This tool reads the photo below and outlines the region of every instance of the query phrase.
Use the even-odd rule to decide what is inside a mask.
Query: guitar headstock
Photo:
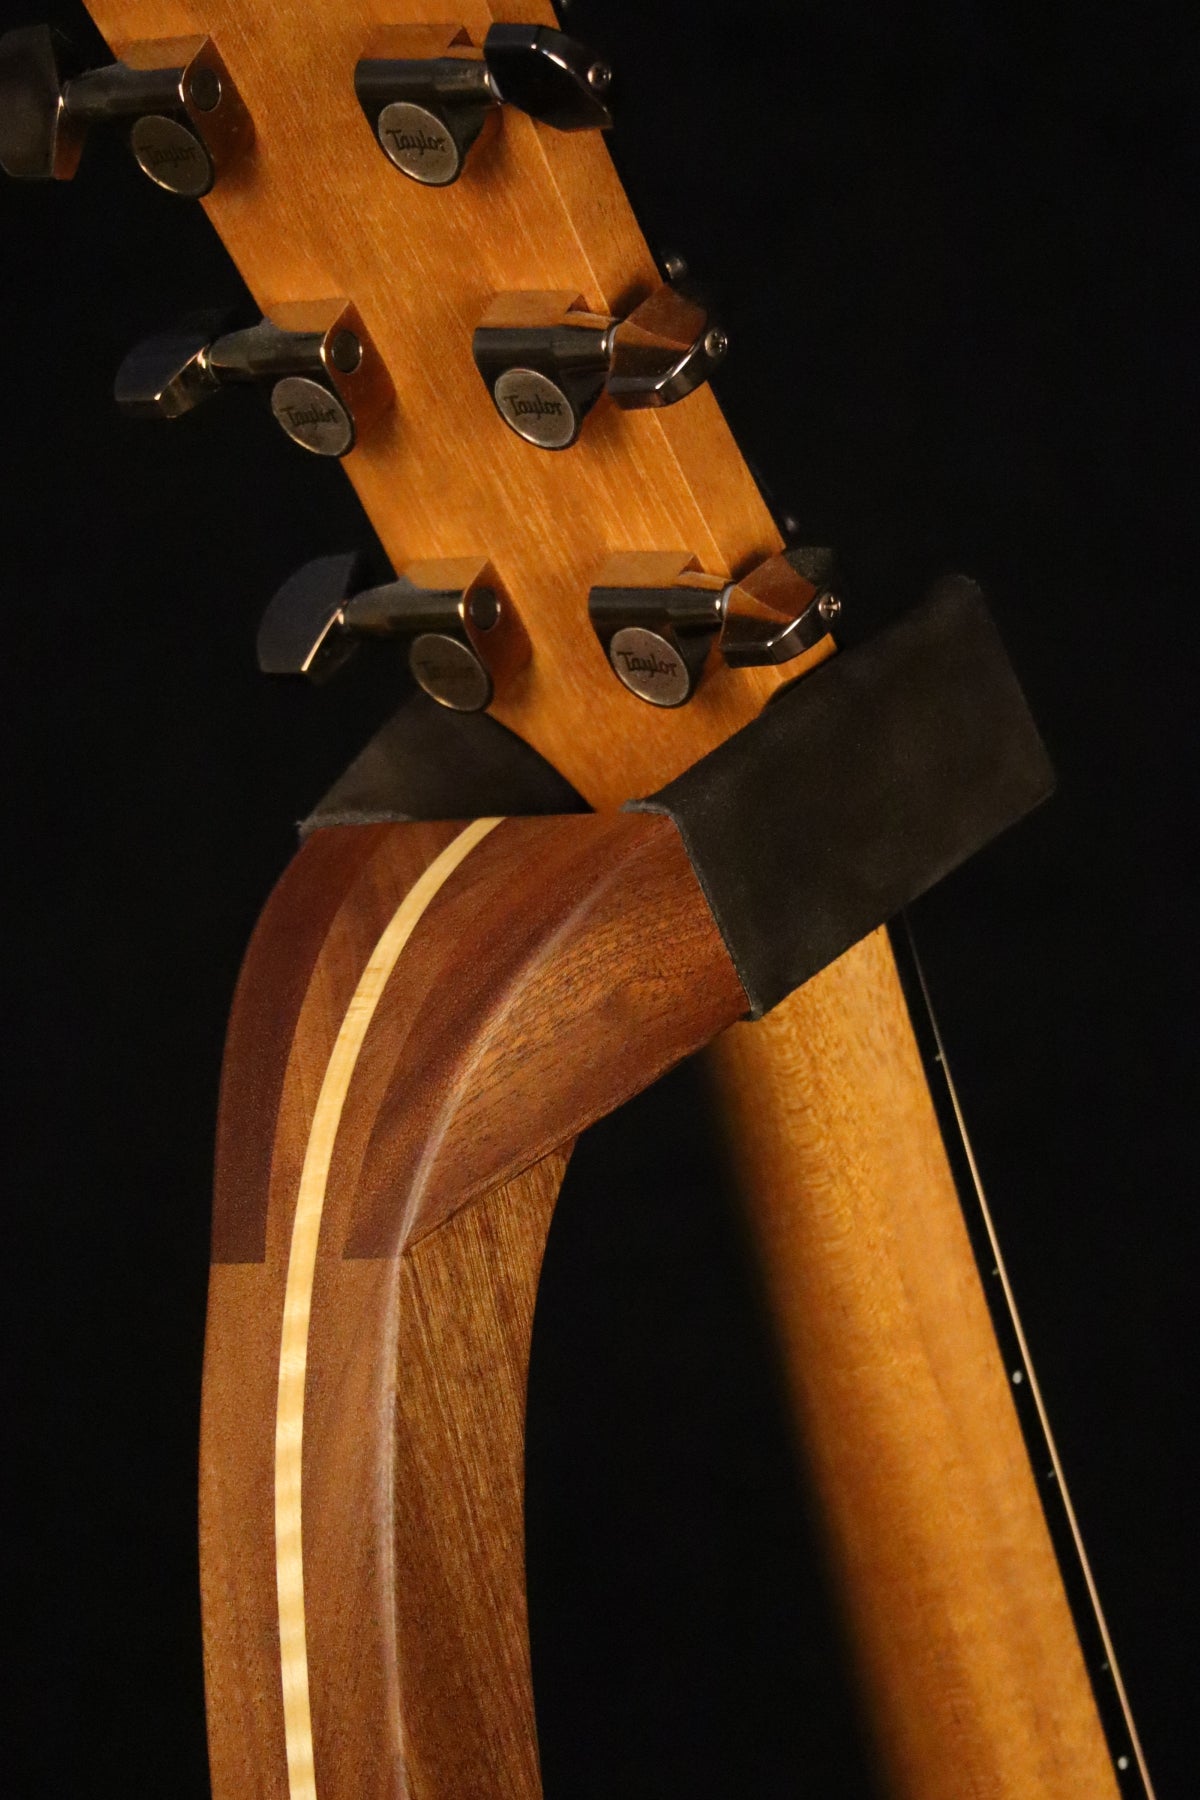
[[[181,411],[226,381],[269,381],[277,419],[307,447],[340,456],[400,582],[430,596],[426,635],[457,642],[467,663],[464,691],[545,756],[594,806],[607,807],[661,786],[757,714],[770,694],[830,652],[831,601],[809,568],[780,561],[781,539],[706,382],[727,348],[720,324],[694,297],[665,283],[631,212],[599,129],[618,90],[602,57],[559,37],[548,4],[466,5],[450,26],[421,4],[266,10],[218,0],[202,20],[173,0],[100,0],[91,10],[118,60],[143,61],[146,42],[204,37],[230,77],[249,124],[202,202],[268,325],[231,333],[170,334],[124,381],[135,410]],[[452,125],[453,180],[410,179],[383,115],[415,130],[419,109]],[[505,627],[506,650],[495,656],[454,570],[488,568]],[[542,448],[556,392],[568,402],[570,448]],[[181,316],[207,298],[180,294]],[[359,547],[331,541],[330,556]]]

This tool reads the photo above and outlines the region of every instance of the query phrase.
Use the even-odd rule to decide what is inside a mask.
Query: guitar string
[[[376,1006],[402,952],[427,908],[456,868],[502,820],[487,818],[472,822],[439,854],[405,897],[378,940],[359,979],[338,1032],[312,1118],[298,1190],[290,1244],[280,1350],[275,1439],[275,1531],[280,1660],[290,1800],[316,1800],[303,1575],[302,1516],[303,1419],[309,1328],[317,1249],[331,1161],[346,1095]]]
[[[1078,1520],[1071,1498],[1041,1389],[1037,1379],[992,1214],[950,1066],[910,918],[902,914],[900,932],[893,935],[893,944],[907,952],[934,1049],[934,1058],[952,1112],[956,1133],[965,1161],[973,1196],[1003,1295],[1004,1309],[1014,1335],[1020,1359],[1019,1378],[1028,1385],[1045,1451],[1050,1460],[1055,1486],[1104,1655],[1099,1673],[1109,1677],[1134,1760],[1134,1768],[1128,1768],[1125,1756],[1116,1760],[1116,1775],[1122,1788],[1131,1780],[1139,1780],[1146,1800],[1156,1800],[1149,1771]],[[1095,1687],[1096,1672],[1088,1669]]]

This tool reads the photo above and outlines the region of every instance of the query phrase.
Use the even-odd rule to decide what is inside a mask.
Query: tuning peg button
[[[266,608],[258,636],[258,665],[267,674],[300,675],[319,684],[338,671],[365,637],[406,639],[410,669],[419,685],[440,704],[461,713],[483,710],[529,659],[529,642],[514,607],[489,562],[479,558],[438,559],[411,564],[394,582],[365,587],[365,563],[358,554],[320,558],[305,565],[285,582]]]
[[[75,173],[87,129],[95,124],[128,123],[131,149],[143,172],[163,190],[197,199],[208,193],[221,170],[246,149],[253,135],[249,117],[213,42],[206,37],[137,43],[129,46],[122,61],[92,70],[82,70],[66,39],[46,25],[9,30],[0,39],[0,166],[14,177],[68,179]]]
[[[500,102],[513,105],[542,123],[564,132],[607,128],[613,123],[606,99],[612,83],[611,65],[580,41],[551,27],[517,24],[492,24],[484,40],[483,56]]]
[[[501,104],[508,103],[559,130],[605,129],[612,121],[603,97],[611,80],[607,64],[572,37],[549,27],[493,24],[480,47],[471,45],[462,27],[384,27],[355,68],[355,92],[382,149],[397,169],[426,186],[448,186],[458,179],[470,151],[494,123]]]
[[[729,339],[704,306],[665,282],[628,316],[614,324],[611,341],[611,364],[606,380],[606,391],[618,405],[627,410],[655,408],[673,404],[704,384],[727,353]]]
[[[828,633],[841,608],[828,586],[829,552],[799,549],[769,558],[736,583],[699,570],[696,558],[683,553],[621,553],[609,559],[589,593],[589,618],[616,676],[637,697],[657,707],[674,708],[690,700],[713,654],[732,668],[785,663],[815,647]]]
[[[255,384],[269,387],[272,412],[283,430],[297,443],[316,454],[341,457],[392,400],[391,382],[352,305],[341,300],[279,306],[272,317],[246,329],[223,334],[213,314],[142,342],[126,358],[116,376],[115,399],[122,410],[134,416],[175,418],[230,385]]]
[[[806,653],[828,635],[842,611],[842,602],[834,590],[836,563],[833,551],[825,547],[797,546],[765,560],[727,589],[723,600],[721,628],[717,643],[718,652],[728,667],[745,667],[784,664]]]
[[[704,382],[726,352],[726,336],[702,305],[664,283],[624,319],[589,313],[573,293],[520,292],[496,295],[473,336],[473,357],[503,420],[518,436],[543,449],[566,449],[576,441],[587,413],[605,391],[624,410],[664,406],[680,400]]]

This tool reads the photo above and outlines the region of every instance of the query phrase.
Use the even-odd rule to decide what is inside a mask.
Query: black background
[[[1192,865],[1198,346],[1194,282],[1199,38],[1193,6],[869,1],[721,9],[576,0],[564,16],[617,63],[621,114],[613,146],[654,248],[679,252],[721,294],[733,347],[718,390],[733,427],[801,538],[844,547],[865,622],[950,564],[983,579],[1061,773],[1056,802],[919,906],[916,931],[1161,1800],[1191,1795],[1197,1592],[1186,1463],[1193,1427],[1197,996]],[[152,191],[117,143],[94,142],[74,184],[0,190],[4,481],[0,526],[8,783],[6,973],[8,1152],[3,1311],[13,1645],[7,1681],[21,1727],[6,1755],[7,1793],[206,1793],[193,1525],[211,1127],[223,1021],[240,953],[301,815],[395,700],[396,671],[386,660],[317,696],[268,685],[252,668],[257,610],[297,561],[362,540],[363,518],[342,476],[290,447],[248,396],[161,430],[113,416],[110,377],[135,338],[239,286],[202,213]],[[709,1178],[713,1160],[687,1073],[582,1150],[552,1242],[533,1374],[530,1578],[549,1795],[857,1792],[830,1660],[735,1231]],[[78,7],[60,0],[49,15],[100,50]],[[653,1199],[630,1146],[660,1143]]]

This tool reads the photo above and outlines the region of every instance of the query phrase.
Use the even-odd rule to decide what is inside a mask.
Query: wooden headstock
[[[435,558],[488,556],[511,594],[534,647],[527,671],[495,698],[492,713],[546,756],[594,806],[611,806],[661,785],[753,716],[770,693],[816,657],[771,670],[713,670],[687,708],[661,713],[637,701],[616,682],[586,618],[588,587],[615,553],[676,551],[694,557],[709,573],[739,576],[780,547],[780,538],[707,387],[663,410],[629,412],[601,403],[572,451],[557,456],[524,444],[503,426],[472,362],[471,335],[495,295],[521,290],[571,291],[598,313],[625,313],[661,280],[598,133],[559,133],[512,109],[450,189],[426,188],[404,178],[383,157],[354,94],[353,69],[381,25],[440,24],[435,5],[256,6],[217,0],[204,25],[232,68],[255,127],[255,149],[203,203],[262,310],[336,294],[355,304],[395,386],[395,406],[346,458],[346,469],[395,567]],[[126,41],[193,29],[178,0],[103,0],[91,10],[117,53]],[[554,24],[552,9],[535,1],[502,9],[471,3],[458,21],[477,44],[495,18]]]

